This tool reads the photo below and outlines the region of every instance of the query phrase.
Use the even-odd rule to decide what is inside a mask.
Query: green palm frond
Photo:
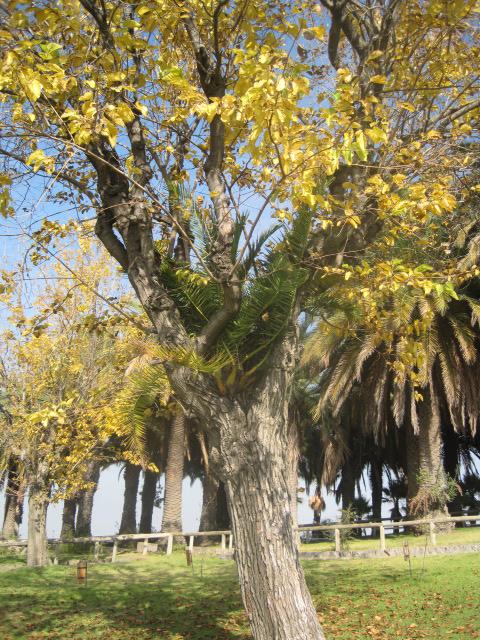
[[[128,448],[144,458],[147,426],[156,405],[166,407],[171,394],[171,388],[164,370],[161,366],[143,363],[129,373],[125,380],[125,384],[118,396],[113,408],[115,418],[118,424],[120,434],[124,436]]]

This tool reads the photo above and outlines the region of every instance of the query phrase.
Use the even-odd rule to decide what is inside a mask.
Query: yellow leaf
[[[375,75],[370,78],[370,82],[372,83],[379,84],[385,84],[387,81],[387,77],[383,75]]]
[[[117,139],[118,133],[116,126],[112,123],[106,120],[105,124],[105,128],[103,133],[108,140],[111,146],[114,147],[116,143]]]
[[[364,131],[367,135],[375,144],[381,142],[387,142],[388,138],[387,133],[379,127],[373,127]]]

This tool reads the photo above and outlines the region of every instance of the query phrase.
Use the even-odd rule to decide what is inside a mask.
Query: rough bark
[[[144,480],[141,499],[141,514],[139,528],[140,533],[152,533],[152,522],[154,505],[159,474],[156,472],[146,470],[144,473]]]
[[[418,468],[417,481],[418,487],[417,494],[409,499],[409,512],[415,517],[442,517],[449,514],[446,506],[447,498],[447,478],[443,467],[440,407],[432,378],[427,388],[422,391],[423,400],[418,404],[418,436],[417,440],[418,446]],[[409,487],[409,497],[411,495]]]
[[[75,523],[77,508],[77,498],[71,498],[69,499],[65,499],[64,502],[62,516],[62,526],[60,536],[62,540],[67,540],[72,539],[75,535]]]
[[[165,479],[165,493],[164,506],[162,520],[162,531],[182,531],[182,492],[184,457],[185,431],[185,416],[180,410],[175,416],[171,425]]]
[[[88,537],[92,535],[92,516],[94,497],[97,488],[100,475],[100,464],[94,460],[89,465],[85,480],[91,485],[87,488],[82,490],[79,496],[78,503],[78,509],[76,527],[76,537]]]
[[[235,543],[235,553],[243,600],[255,640],[323,640],[323,634],[300,566],[293,528],[291,489],[291,478],[288,466],[288,448],[290,444],[288,409],[289,368],[287,363],[276,361],[260,389],[252,390],[241,402],[228,402],[216,419],[220,421],[219,448],[215,453],[215,442],[212,437],[212,459],[218,454],[218,461],[227,491]]]
[[[140,467],[127,462],[125,466],[124,474],[125,484],[123,509],[119,533],[122,534],[131,534],[136,533],[137,529],[136,520],[136,508],[140,471]]]
[[[46,521],[48,504],[48,490],[44,483],[36,482],[32,482],[29,487],[28,510],[28,533],[27,556],[27,566],[32,567],[42,567],[47,565],[49,561],[47,543]]]

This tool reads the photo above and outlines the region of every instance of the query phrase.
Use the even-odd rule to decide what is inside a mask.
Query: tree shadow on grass
[[[74,567],[60,567],[39,571],[18,571],[16,583],[11,575],[6,579],[1,578],[0,605],[0,637],[4,640],[33,640],[47,638],[51,640],[151,640],[250,640],[234,571],[231,566],[209,566],[202,575],[196,566],[193,573],[185,567],[165,566],[156,562],[149,571],[135,563],[89,567],[89,583],[85,586],[76,585]]]

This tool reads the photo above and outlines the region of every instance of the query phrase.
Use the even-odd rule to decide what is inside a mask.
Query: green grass
[[[13,571],[0,570],[0,639],[5,640],[223,640],[248,640],[250,636],[241,604],[234,563],[210,557],[195,557],[193,570],[187,567],[183,552],[169,557],[156,555],[112,564],[90,565],[88,586],[76,585],[74,566],[53,566],[43,570],[29,570],[19,565]],[[478,603],[480,599],[480,558],[478,554],[412,558],[412,575],[403,559],[328,562],[309,560],[304,563],[310,589],[329,640],[388,639],[414,640],[424,638],[432,640],[480,638]]]

